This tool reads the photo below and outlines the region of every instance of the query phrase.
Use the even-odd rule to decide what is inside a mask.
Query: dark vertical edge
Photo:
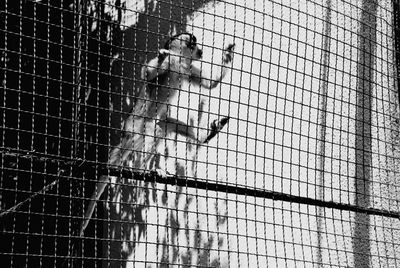
[[[85,45],[85,9],[86,1],[78,0],[74,0],[74,45],[73,66],[74,64],[73,75],[73,103],[74,107],[73,114],[73,153],[73,157],[75,160],[79,159],[84,160],[84,138],[83,123],[85,90],[84,85],[84,77],[85,61],[84,54],[86,50]],[[72,200],[71,213],[72,218],[71,233],[73,237],[71,242],[70,255],[78,258],[69,260],[72,267],[79,267],[83,266],[81,257],[83,256],[83,243],[84,241],[78,238],[78,232],[84,205],[83,198],[83,178],[81,170],[80,170],[75,167],[72,172],[71,185],[71,196]]]
[[[397,75],[397,88],[399,92],[398,94],[399,102],[400,105],[400,53],[400,14],[399,16],[400,9],[400,5],[398,0],[393,0],[393,19],[394,39],[395,48],[394,54],[395,56],[396,70],[395,74]]]
[[[322,55],[323,64],[322,65],[322,73],[319,104],[319,116],[318,121],[320,129],[319,136],[319,148],[318,152],[319,158],[319,180],[318,199],[325,201],[325,195],[324,193],[325,189],[325,154],[326,132],[326,126],[327,102],[328,90],[329,68],[330,54],[331,32],[331,0],[327,0],[326,5],[326,11],[324,23],[323,48]],[[318,266],[322,268],[322,252],[323,228],[325,211],[325,207],[318,207],[317,230],[318,249],[317,258]]]
[[[370,181],[372,174],[371,166],[372,162],[372,145],[371,118],[374,73],[376,46],[377,10],[377,0],[364,0],[362,6],[359,31],[358,34],[358,46],[359,52],[357,66],[356,107],[355,124],[355,132],[356,136],[355,147],[356,171],[355,178],[355,205],[362,207],[370,207]],[[354,216],[354,227],[352,240],[354,256],[354,268],[365,268],[370,267],[370,217],[367,213],[356,212]]]

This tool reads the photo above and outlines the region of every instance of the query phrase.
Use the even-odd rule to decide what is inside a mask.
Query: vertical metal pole
[[[399,105],[400,103],[400,53],[400,18],[399,14],[400,10],[400,5],[398,0],[393,0],[393,26],[394,32],[395,50],[394,52],[395,56],[397,80],[398,93],[399,101]]]
[[[73,131],[74,147],[73,156],[74,160],[83,160],[83,146],[84,134],[81,130],[82,112],[82,104],[84,103],[85,93],[82,78],[82,73],[84,69],[84,65],[82,52],[85,47],[85,38],[84,34],[85,26],[85,19],[81,17],[85,12],[85,8],[86,1],[78,0],[74,0],[74,29],[75,33],[74,42],[74,67],[73,82],[74,92],[73,99],[74,103],[73,120],[74,127]],[[70,233],[74,236],[78,235],[80,223],[80,218],[84,210],[83,192],[82,173],[76,167],[73,167],[72,179],[70,184],[72,201],[71,209],[72,223]],[[73,238],[70,251],[71,250],[71,254],[80,256],[83,251],[80,240]],[[70,260],[70,267],[79,267],[83,265],[79,258],[75,260]]]
[[[75,119],[74,126],[74,157],[78,158],[80,153],[79,152],[80,142],[79,144],[80,132],[80,122],[79,124],[81,107],[82,91],[81,74],[82,70],[81,53],[82,47],[81,49],[82,43],[82,23],[81,18],[82,10],[81,1],[77,0],[75,2],[75,8],[74,12],[75,18],[75,31],[74,54],[74,86],[75,90],[74,95],[74,121]]]
[[[356,115],[355,132],[356,136],[355,147],[356,166],[355,183],[355,205],[362,207],[370,207],[370,185],[372,157],[371,122],[371,116],[374,72],[376,47],[376,32],[377,0],[364,0],[362,6],[359,31],[358,36],[358,45],[359,53],[357,65],[356,108]],[[355,221],[352,241],[354,256],[354,268],[366,268],[370,267],[370,220],[369,215],[356,211],[354,221]]]
[[[318,197],[321,201],[325,199],[325,153],[326,131],[327,98],[328,92],[329,63],[330,59],[331,26],[331,0],[327,0],[327,6],[326,10],[325,25],[323,41],[323,50],[322,55],[323,59],[322,70],[322,83],[320,91],[319,110],[319,124],[320,128],[319,135],[320,140],[318,153],[319,157],[319,182]],[[322,268],[322,260],[323,262],[322,253],[322,242],[323,240],[322,235],[324,227],[323,228],[324,222],[325,208],[319,206],[318,211],[317,225],[318,247],[318,251],[317,256],[318,266]]]

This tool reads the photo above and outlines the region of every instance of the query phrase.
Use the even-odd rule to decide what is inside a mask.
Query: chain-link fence
[[[400,148],[398,76],[400,33],[399,5],[397,1],[373,0],[275,1],[113,0],[84,1],[80,0],[6,0],[1,2],[0,177],[1,267],[400,267],[399,179]]]

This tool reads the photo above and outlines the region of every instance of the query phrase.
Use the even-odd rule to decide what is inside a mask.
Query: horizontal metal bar
[[[146,173],[135,172],[128,169],[119,169],[109,168],[108,171],[103,170],[103,174],[113,176],[122,176],[126,178],[132,178],[136,180],[142,180],[148,182],[155,182],[159,183],[192,188],[215,191],[219,192],[250,196],[294,203],[310,205],[347,211],[355,212],[400,219],[400,214],[399,212],[380,209],[370,207],[366,208],[354,205],[335,202],[333,201],[327,201],[287,194],[279,192],[245,187],[229,184],[225,184],[210,182],[201,180],[181,178],[176,176],[171,176],[163,177],[154,172]]]
[[[105,164],[97,164],[85,162],[81,159],[74,160],[70,159],[59,159],[55,158],[51,159],[33,154],[24,153],[22,157],[33,158],[38,161],[44,161],[59,162],[62,166],[66,165],[81,169],[97,169],[100,174],[150,182],[155,182],[168,185],[186,187],[242,195],[270,199],[277,201],[281,201],[315,206],[336,209],[346,211],[356,212],[380,216],[400,219],[400,212],[392,211],[370,207],[365,208],[355,205],[340,203],[332,201],[327,201],[287,194],[279,192],[253,188],[245,187],[241,185],[228,184],[224,184],[190,178],[184,178],[172,175],[169,175],[165,177],[161,176],[155,172],[148,172],[146,173],[128,168],[116,168],[112,167],[104,168]],[[6,152],[1,152],[7,155],[14,154],[21,156],[21,155],[9,148]],[[43,193],[50,189],[46,186],[42,189],[45,189]],[[1,213],[9,213],[9,211],[1,211]],[[31,200],[34,196],[27,198]]]

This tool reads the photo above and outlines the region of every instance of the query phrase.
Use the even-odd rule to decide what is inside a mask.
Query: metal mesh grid
[[[359,0],[291,1],[154,1],[5,0],[1,4],[1,133],[0,137],[1,165],[0,195],[1,255],[3,267],[354,267],[400,267],[399,182],[399,106],[398,81],[399,7],[396,1]],[[204,55],[196,67],[215,75],[221,70],[220,60],[228,44],[235,44],[233,62],[225,76],[216,88],[208,90],[180,80],[177,97],[168,99],[170,118],[188,117],[185,123],[197,133],[206,130],[213,121],[229,116],[229,123],[206,144],[197,143],[173,131],[163,134],[151,156],[135,167],[132,162],[117,166],[110,166],[109,152],[120,145],[124,137],[121,129],[135,106],[144,99],[140,92],[149,83],[141,74],[143,66],[157,56],[170,36],[184,32],[194,33]],[[99,201],[92,198],[99,190],[98,182],[103,174],[111,177]],[[97,204],[92,215],[87,217],[88,206],[93,200]],[[170,172],[166,177],[150,172],[157,168]],[[86,230],[80,229],[85,218],[89,221]],[[152,142],[147,130],[144,144]]]

